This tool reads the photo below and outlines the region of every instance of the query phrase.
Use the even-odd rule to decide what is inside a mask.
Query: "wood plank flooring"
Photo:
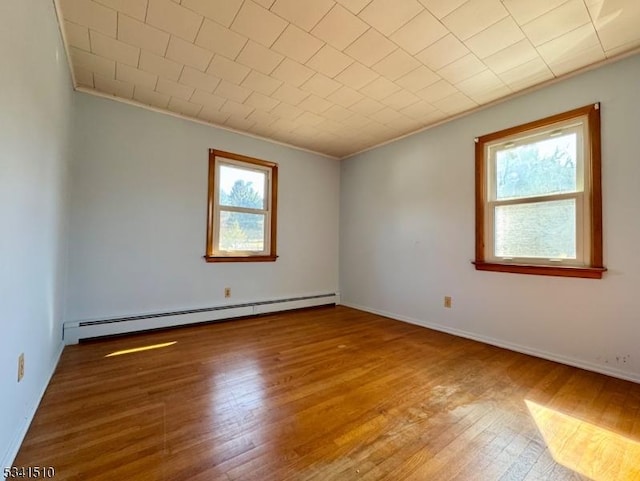
[[[300,481],[355,480],[592,480],[601,481],[640,480],[640,385],[554,363],[344,307],[328,307],[117,338],[67,347],[15,462],[16,466],[54,466],[57,480],[219,480]],[[173,344],[106,357],[114,352],[169,343]]]

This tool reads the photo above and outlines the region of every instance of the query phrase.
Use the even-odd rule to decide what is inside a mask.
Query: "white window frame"
[[[277,172],[277,164],[263,160],[222,151],[211,149],[209,161],[209,193],[206,260],[212,262],[275,261],[277,257],[276,252],[276,243]],[[220,197],[220,170],[222,166],[229,166],[240,169],[266,174],[264,187],[265,199],[264,209],[260,209],[221,205],[219,201]],[[220,248],[220,220],[222,212],[233,212],[264,215],[264,247],[261,251],[245,250],[224,250]]]
[[[476,145],[476,258],[474,262],[477,270],[572,277],[600,278],[606,269],[603,264],[602,225],[601,161],[600,152],[600,104],[593,104],[522,125],[485,135],[475,139]],[[575,199],[576,211],[576,258],[549,259],[526,257],[509,258],[497,256],[495,252],[495,232],[494,217],[496,207],[556,201],[565,199]],[[524,197],[497,199],[496,172],[497,152],[520,145],[525,145],[542,140],[546,137],[568,132],[577,132],[577,183],[575,192],[556,194],[535,195]]]

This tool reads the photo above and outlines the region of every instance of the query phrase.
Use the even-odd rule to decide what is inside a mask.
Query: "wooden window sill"
[[[477,270],[536,275],[599,279],[601,279],[603,274],[607,269],[603,267],[587,267],[565,266],[553,266],[507,263],[498,263],[479,261],[472,262]]]
[[[204,258],[208,263],[223,262],[275,262],[278,256],[239,256],[235,257],[231,256],[209,256],[205,255]]]

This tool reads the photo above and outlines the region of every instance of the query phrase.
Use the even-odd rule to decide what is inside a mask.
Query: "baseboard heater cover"
[[[63,335],[65,344],[76,344],[82,339],[89,339],[99,337],[199,323],[243,317],[302,308],[339,304],[339,294],[335,293],[322,294],[237,304],[151,314],[96,320],[65,322]]]

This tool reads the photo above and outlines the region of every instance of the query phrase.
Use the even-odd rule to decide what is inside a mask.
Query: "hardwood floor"
[[[640,480],[640,385],[573,368],[343,307],[329,307],[117,338],[67,347],[14,464],[18,466],[54,466],[57,480],[98,480],[423,480]],[[115,352],[147,346],[156,348],[105,357]]]

